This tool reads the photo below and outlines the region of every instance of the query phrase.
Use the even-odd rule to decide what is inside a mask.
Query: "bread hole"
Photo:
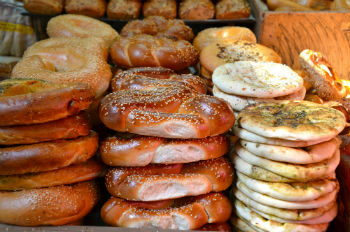
[[[84,54],[79,54],[76,52],[68,48],[63,48],[59,49],[55,49],[52,51],[49,50],[48,52],[37,54],[40,55],[44,64],[46,69],[57,72],[67,72],[79,70],[83,68],[86,62],[85,61]],[[49,60],[50,62],[47,61]]]

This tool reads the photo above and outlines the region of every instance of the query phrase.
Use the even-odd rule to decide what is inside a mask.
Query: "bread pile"
[[[83,218],[96,204],[99,196],[97,184],[92,180],[103,174],[103,166],[93,158],[98,146],[98,134],[91,130],[88,121],[81,111],[87,109],[94,98],[94,90],[83,84],[57,84],[29,78],[27,79],[10,79],[0,82],[0,211],[0,223],[27,226],[52,225],[62,225],[74,222]]]
[[[337,110],[315,103],[304,101],[278,101],[249,106],[239,113],[234,130],[236,135],[240,138],[230,156],[234,164],[238,178],[232,193],[234,197],[234,206],[236,215],[231,218],[232,225],[243,231],[326,231],[330,221],[334,219],[337,213],[337,206],[336,199],[339,186],[335,176],[335,170],[339,163],[340,157],[339,147],[340,141],[337,135],[342,131],[346,123],[343,113]]]
[[[222,157],[228,150],[228,140],[223,134],[232,127],[234,120],[233,112],[227,103],[214,97],[204,95],[206,89],[204,84],[199,77],[191,75],[177,75],[161,68],[143,68],[128,70],[117,74],[112,80],[112,92],[101,101],[100,114],[101,121],[109,128],[118,132],[128,132],[133,134],[117,134],[104,140],[101,144],[100,149],[101,157],[106,164],[111,166],[107,172],[105,180],[107,189],[112,196],[104,205],[101,211],[101,217],[108,225],[127,227],[154,227],[172,229],[197,229],[208,223],[223,223],[229,219],[231,212],[231,206],[229,200],[222,192],[231,185],[233,178],[233,169],[229,161]]]
[[[242,111],[246,106],[264,102],[269,102],[277,100],[303,100],[306,92],[306,90],[303,85],[303,78],[300,76],[287,66],[278,63],[268,62],[238,61],[237,62],[224,64],[215,69],[212,78],[214,84],[213,91],[213,95],[229,102],[233,109],[237,112]]]

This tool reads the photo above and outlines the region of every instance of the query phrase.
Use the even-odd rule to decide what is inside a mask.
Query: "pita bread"
[[[235,197],[241,201],[250,208],[257,213],[269,219],[272,219],[281,222],[301,221],[306,222],[311,219],[320,217],[333,208],[337,206],[336,201],[331,202],[323,207],[314,209],[304,209],[300,210],[296,209],[283,209],[270,206],[262,204],[250,198],[243,193],[239,190],[233,187],[232,191]],[[270,216],[264,216],[268,214]],[[279,219],[273,219],[277,217]],[[304,223],[307,224],[309,223]]]
[[[252,190],[259,193],[270,196],[274,198],[286,201],[307,201],[314,200],[318,198],[335,190],[339,183],[335,180],[324,179],[316,181],[311,182],[299,183],[275,183],[253,179],[239,172],[236,172],[239,180]]]
[[[269,138],[258,135],[251,132],[245,129],[241,128],[236,124],[235,124],[233,128],[234,134],[240,138],[249,141],[257,143],[274,145],[290,147],[305,147],[320,143],[325,141],[316,140],[302,141],[294,141],[275,138]],[[235,117],[238,118],[238,117],[239,116]]]
[[[285,140],[302,141],[314,140],[327,141],[339,134],[344,128],[346,124],[346,120],[344,114],[340,111],[316,103],[305,101],[273,101],[275,102],[263,103],[245,108],[239,115],[237,121],[239,126],[251,132],[265,137],[285,139]]]
[[[215,69],[212,75],[213,83],[222,91],[226,93],[242,96],[261,98],[270,98],[288,95],[294,93],[303,87],[303,79],[299,75],[286,65],[270,62],[239,61],[232,63],[228,63],[220,66]]]
[[[249,222],[260,229],[271,232],[283,231],[294,232],[325,232],[327,229],[329,224],[327,223],[311,225],[300,224],[286,223],[281,223],[271,220],[265,218],[256,213],[250,209],[240,201],[236,199],[234,202],[235,209],[238,216]]]
[[[244,184],[240,181],[237,181],[236,186],[236,187],[251,199],[253,199],[258,202],[262,204],[278,208],[285,209],[313,209],[322,207],[336,200],[337,194],[339,188],[336,189],[332,192],[322,196],[319,198],[314,200],[301,202],[284,201],[265,195],[261,194],[250,189]]]
[[[288,95],[275,98],[275,100],[303,100],[305,98],[306,92],[306,88],[303,86],[301,89],[293,93]]]
[[[235,215],[233,214],[230,219],[231,225],[233,225],[233,228],[234,226],[236,230],[233,231],[246,232],[265,232],[265,231],[258,229],[253,228],[253,227],[246,222]]]
[[[238,143],[237,143],[235,148],[238,155],[247,162],[253,165],[255,165],[268,170],[279,175],[287,178],[297,180],[294,182],[303,182],[325,178],[329,173],[334,172],[340,161],[340,152],[338,148],[332,158],[318,163],[301,165],[299,164],[292,164],[274,161],[268,159],[262,158],[251,153],[245,149]]]
[[[270,145],[263,144],[251,142],[244,140],[240,140],[240,144],[248,151],[255,155],[268,159],[276,161],[298,164],[307,164],[320,162],[324,160],[329,159],[333,156],[334,152],[340,147],[341,141],[339,137],[336,137],[328,141],[314,145],[303,148],[294,148],[282,146]]]

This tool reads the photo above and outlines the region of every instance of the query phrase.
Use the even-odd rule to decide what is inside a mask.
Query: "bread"
[[[109,169],[106,175],[105,181],[107,189],[113,196],[120,197],[124,199],[136,201],[152,201],[170,199],[186,196],[195,196],[213,191],[218,192],[225,190],[230,186],[233,180],[233,169],[229,161],[221,157],[219,158],[184,164],[158,165],[148,165],[144,167],[117,167]]]
[[[187,20],[204,20],[213,18],[215,13],[215,9],[214,4],[210,1],[212,0],[195,0],[197,1],[189,0],[184,0],[180,2],[179,11],[179,18]]]
[[[112,0],[108,2],[107,11],[107,15],[109,19],[120,19],[124,20],[135,19],[139,18],[141,10],[141,6],[142,2],[141,0]]]
[[[245,0],[220,0],[216,5],[216,18],[219,19],[230,19],[243,18],[247,18],[249,17],[251,13],[251,9],[248,2]]]
[[[176,20],[167,19],[161,16],[150,16],[142,20],[134,20],[129,22],[122,28],[121,33],[122,36],[132,37],[139,34],[147,34],[152,35],[158,37],[162,37],[170,39],[179,40],[184,40],[191,41],[194,36],[193,32],[191,28],[185,25],[185,23],[181,20]]]
[[[104,16],[106,8],[106,1],[104,0],[65,0],[65,9],[66,13],[73,14],[77,14],[84,15],[96,18],[99,18]]]
[[[207,223],[218,223],[225,222],[230,217],[232,210],[230,202],[222,193],[212,193],[200,196],[194,198],[175,200],[170,208],[146,209],[143,202],[143,206],[139,206],[139,203],[134,203],[118,198],[113,197],[105,203],[101,211],[101,217],[108,225],[136,228],[140,228],[150,226],[165,229],[175,229],[186,230],[197,229],[206,224]],[[148,205],[154,204],[153,202]]]
[[[92,131],[90,135],[72,140],[59,140],[34,144],[8,147],[4,147],[0,148],[0,175],[9,175],[31,173],[53,170],[74,164],[84,162],[94,155],[98,146],[98,137],[96,133]]]
[[[144,17],[153,16],[162,16],[169,19],[173,19],[176,18],[177,12],[177,5],[176,0],[146,0],[143,4],[142,10],[143,14]]]
[[[32,13],[46,15],[54,15],[62,13],[64,0],[24,0],[23,3],[23,7],[28,11]]]
[[[158,38],[148,35],[137,35],[131,38],[122,38],[119,40],[114,42],[110,51],[113,62],[117,65],[124,68],[139,67],[149,66],[154,67],[159,66],[176,70],[181,70],[192,65],[197,61],[198,53],[196,49],[188,42],[184,40],[175,41],[164,38]]]
[[[225,154],[228,150],[228,141],[226,137],[222,135],[200,139],[178,140],[155,137],[131,136],[133,137],[109,137],[100,143],[100,152],[103,162],[110,166],[144,166],[150,163],[162,163],[166,164],[175,163],[184,163],[193,162],[201,160],[205,160],[219,157]]]
[[[60,119],[72,115],[76,114],[82,110],[87,109],[91,103],[94,97],[94,93],[87,85],[81,84],[55,84],[44,81],[32,79],[9,79],[0,82],[0,87],[1,91],[0,96],[0,126],[26,125],[31,124],[42,123]]]

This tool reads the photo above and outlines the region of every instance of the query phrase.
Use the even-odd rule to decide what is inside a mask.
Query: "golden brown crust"
[[[29,125],[22,126],[18,126],[0,127],[0,145],[7,145],[30,144],[48,141],[60,139],[71,139],[76,138],[80,136],[84,136],[88,135],[90,130],[90,126],[86,116],[84,114],[80,114],[57,120],[45,123]]]
[[[19,191],[0,191],[0,211],[2,212],[0,215],[0,222],[3,223],[22,226],[29,226],[52,225],[56,226],[68,224],[82,218],[91,211],[91,210],[97,203],[99,196],[99,190],[97,184],[93,181],[89,181],[71,185],[64,186],[64,185],[46,188],[36,189],[31,189]]]
[[[247,18],[250,16],[251,10],[250,6],[246,0],[220,0],[216,5],[216,18],[219,19],[230,19],[243,18]]]
[[[134,20],[129,22],[123,27],[121,31],[121,35],[131,37],[138,34],[147,34],[152,35],[158,37],[163,37],[176,40],[183,40],[192,41],[194,36],[193,32],[191,28],[185,25],[185,23],[181,20],[176,20],[166,19],[161,16],[150,16],[142,20]]]
[[[141,10],[141,6],[142,2],[141,0],[112,0],[108,3],[107,10],[107,14],[108,18],[113,19],[135,19],[139,18]]]
[[[65,9],[66,13],[73,14],[77,14],[84,15],[96,18],[104,17],[102,16],[105,14],[106,6],[106,1],[104,0],[65,0]]]
[[[51,171],[42,172],[17,175],[0,176],[0,190],[14,190],[31,189],[48,187],[62,185],[72,184],[76,183],[91,180],[103,176],[105,172],[104,165],[99,162],[95,159],[91,159],[83,163],[75,164],[62,168]]]
[[[184,0],[180,2],[179,11],[179,18],[183,19],[194,20],[204,20],[213,18],[215,13],[215,8],[213,3],[209,0],[199,0],[195,1],[191,0]]]
[[[169,19],[173,19],[176,18],[177,12],[177,4],[176,0],[146,0],[143,5],[142,11],[144,17],[153,16],[162,16]]]
[[[144,167],[118,167],[109,169],[106,175],[105,181],[107,189],[113,196],[135,201],[149,201],[171,199],[186,196],[195,196],[213,191],[218,192],[225,190],[230,186],[233,180],[233,168],[230,162],[224,158],[219,158],[184,164],[160,165],[148,165]]]
[[[62,12],[63,8],[63,0],[24,0],[23,3],[23,7],[28,11],[32,13],[47,15],[54,15],[59,14]]]
[[[94,93],[91,88],[84,84],[56,84],[40,80],[32,79],[9,79],[0,82],[0,126],[24,125],[48,122],[76,114],[82,110],[87,109],[93,100],[94,96]]]
[[[127,227],[143,227],[147,226],[158,227],[165,229],[179,229],[186,230],[199,228],[207,223],[222,223],[229,219],[232,209],[229,199],[221,193],[210,193],[208,194],[185,199],[174,200],[172,206],[167,208],[151,209],[143,208],[128,201],[118,198],[111,197],[104,205],[101,211],[101,217],[108,225]]]
[[[228,150],[228,140],[223,134],[218,136],[209,137],[202,139],[196,139],[178,140],[155,137],[145,137],[141,136],[125,137],[109,137],[100,144],[100,152],[103,162],[111,166],[143,166],[152,163],[185,163],[216,158],[224,155]]]
[[[269,48],[262,45],[246,41],[240,40],[234,40],[226,39],[228,40],[223,40],[212,43],[203,49],[200,53],[200,64],[207,70],[212,73],[217,67],[222,65],[226,63],[233,63],[237,61],[261,61],[270,62],[281,63],[281,58],[276,52]]]
[[[10,147],[0,148],[0,175],[7,175],[22,174],[34,172],[40,172],[53,170],[74,164],[84,162],[94,155],[97,149],[98,143],[98,137],[95,132],[91,131],[91,135],[72,140],[58,140],[51,142],[46,142],[35,144]]]
[[[148,35],[137,35],[131,38],[122,38],[119,40],[114,42],[111,48],[111,56],[114,63],[119,66],[125,68],[150,66],[155,67],[159,66],[169,68],[175,70],[181,70],[192,65],[197,61],[198,53],[196,49],[188,42],[184,40],[175,41],[165,38],[158,38]]]

